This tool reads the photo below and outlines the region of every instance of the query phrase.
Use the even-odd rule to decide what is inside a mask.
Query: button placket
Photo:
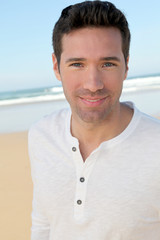
[[[81,186],[82,183],[84,183],[85,179],[86,178],[82,177],[79,179],[79,183],[77,181],[78,186],[79,184],[78,189],[79,191],[82,195],[79,197],[81,198],[77,200],[77,204],[79,205],[83,204],[84,201],[80,200],[83,199],[84,199],[85,195],[84,192],[84,188],[87,186]]]
[[[83,220],[84,216],[85,203],[86,199],[87,185],[88,180],[96,159],[92,158],[93,159],[87,159],[87,160],[84,164],[82,157],[80,153],[79,148],[75,149],[74,150],[72,145],[72,149],[73,157],[75,163],[76,169],[77,179],[75,196],[74,207],[74,216],[75,220]]]
[[[76,169],[76,173],[77,177],[76,182],[76,188],[74,204],[74,216],[76,220],[77,220],[83,217],[83,209],[85,200],[84,195],[84,186],[80,186],[84,184],[84,183],[81,182],[80,178],[84,177],[83,176],[81,173],[83,172],[84,164],[82,157],[80,153],[78,145],[73,143],[72,147],[71,147],[73,159]]]
[[[84,172],[84,165],[82,170],[81,168],[81,173],[80,171],[77,177],[76,193],[75,198],[75,203],[74,216],[76,220],[78,220],[83,219],[84,215],[84,211],[86,195],[87,187],[87,183],[86,178],[83,172]]]

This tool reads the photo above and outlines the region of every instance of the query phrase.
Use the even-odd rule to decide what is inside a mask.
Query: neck
[[[120,134],[126,128],[129,123],[131,119],[133,114],[131,109],[125,105],[124,104],[120,104],[118,110],[109,115],[106,120],[102,122],[92,123],[87,123],[80,120],[79,121],[72,116],[71,131],[73,136],[77,138],[79,142],[80,151],[84,161],[90,154],[93,150],[94,150],[103,142],[113,138]]]

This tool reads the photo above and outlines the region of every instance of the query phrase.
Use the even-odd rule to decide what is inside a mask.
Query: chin
[[[109,116],[111,111],[110,110],[106,111],[105,109],[105,113],[103,110],[103,112],[97,111],[78,111],[78,116],[83,122],[90,123],[94,124],[103,122],[103,121],[107,120],[107,119]]]

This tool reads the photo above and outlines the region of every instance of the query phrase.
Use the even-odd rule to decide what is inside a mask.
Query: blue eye
[[[108,62],[106,63],[105,64],[104,62],[103,67],[111,67],[115,65],[115,64]]]
[[[78,67],[82,67],[82,64],[80,63],[73,63],[69,66]]]

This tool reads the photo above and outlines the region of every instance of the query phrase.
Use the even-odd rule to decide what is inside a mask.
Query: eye
[[[83,66],[82,63],[77,62],[75,63],[71,63],[70,66],[73,67],[77,67],[78,68]]]
[[[105,62],[107,63],[103,63],[102,66],[103,67],[111,67],[115,66],[115,64],[110,62]]]

